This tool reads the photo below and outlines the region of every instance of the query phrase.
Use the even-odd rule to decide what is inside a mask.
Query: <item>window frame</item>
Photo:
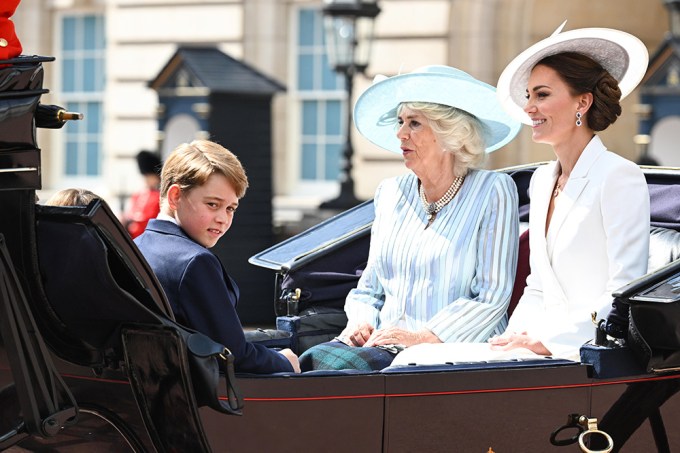
[[[60,56],[55,60],[54,75],[54,84],[59,95],[57,103],[67,109],[85,114],[84,120],[68,122],[63,128],[63,132],[55,142],[53,163],[56,186],[72,187],[93,186],[101,185],[104,174],[106,155],[104,148],[106,80],[106,61],[107,51],[106,28],[106,16],[104,10],[66,10],[58,12],[55,16],[54,40],[56,53]],[[76,49],[65,49],[65,22],[71,18],[79,22],[78,31],[82,33],[85,27],[84,20],[88,17],[94,17],[96,40],[102,46],[86,49],[81,45],[83,37],[76,37]],[[82,66],[88,56],[93,63],[92,90],[87,89],[87,81],[76,78],[75,87],[85,89],[66,90],[64,77],[66,58],[73,56],[81,66],[76,65],[76,77],[86,75]],[[69,173],[68,150],[70,143],[76,143],[78,147],[76,161],[77,169],[76,173]],[[91,144],[95,144],[96,162],[96,169],[90,173],[88,168],[92,162],[86,157],[89,152],[88,148]],[[98,119],[93,130],[87,131],[94,124],[89,121],[93,114],[91,110],[93,105],[98,108]]]
[[[314,74],[316,84],[310,89],[303,89],[300,85],[300,58],[303,53],[300,41],[301,33],[301,17],[304,11],[314,11],[321,20],[316,28],[313,43],[305,53],[318,57],[322,52],[321,63],[317,59],[314,63],[314,70],[318,72],[320,64],[327,63],[325,56],[325,44],[323,38],[323,19],[320,6],[301,5],[292,9],[290,41],[289,89],[290,109],[293,119],[289,128],[292,138],[289,142],[289,149],[295,150],[294,155],[288,167],[295,176],[292,192],[296,195],[314,195],[320,198],[329,198],[337,194],[339,187],[338,176],[326,178],[327,150],[317,150],[316,179],[307,179],[303,177],[303,145],[308,144],[315,144],[319,147],[324,147],[330,144],[338,146],[336,170],[339,177],[341,171],[341,158],[346,140],[347,126],[347,93],[344,77],[335,73],[329,68],[335,78],[335,89],[323,89],[323,74]],[[315,102],[322,107],[323,113],[318,113],[316,124],[321,126],[314,135],[303,135],[304,106],[305,102]],[[327,102],[339,102],[339,123],[336,134],[327,134],[326,124]]]

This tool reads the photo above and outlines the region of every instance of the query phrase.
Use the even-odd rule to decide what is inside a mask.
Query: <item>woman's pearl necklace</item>
[[[438,200],[436,202],[428,203],[422,183],[419,186],[419,195],[424,209],[427,215],[428,224],[425,226],[425,230],[432,224],[436,217],[438,212],[452,200],[460,189],[465,178],[465,176],[457,176],[454,180],[443,196]]]

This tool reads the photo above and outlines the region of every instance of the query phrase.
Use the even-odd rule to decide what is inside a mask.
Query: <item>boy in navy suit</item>
[[[205,334],[229,348],[235,357],[236,371],[255,373],[300,372],[298,358],[289,348],[279,352],[246,341],[241,324],[235,309],[239,295],[238,287],[225,271],[217,257],[209,251],[231,226],[236,209],[248,186],[246,174],[237,156],[218,144],[204,139],[178,145],[166,160],[161,173],[161,210],[157,218],[150,220],[143,234],[136,238],[135,242],[156,274],[166,294],[178,322]]]

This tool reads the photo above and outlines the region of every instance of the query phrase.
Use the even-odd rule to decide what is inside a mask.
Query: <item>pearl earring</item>
[[[575,123],[577,127],[579,127],[583,124],[582,123],[581,119],[582,115],[580,111],[577,111],[576,114],[576,121]]]

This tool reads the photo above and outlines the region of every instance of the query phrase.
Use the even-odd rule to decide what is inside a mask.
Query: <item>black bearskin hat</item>
[[[150,174],[160,174],[161,168],[162,167],[160,158],[154,152],[143,150],[138,153],[136,157],[140,173],[143,175]]]

